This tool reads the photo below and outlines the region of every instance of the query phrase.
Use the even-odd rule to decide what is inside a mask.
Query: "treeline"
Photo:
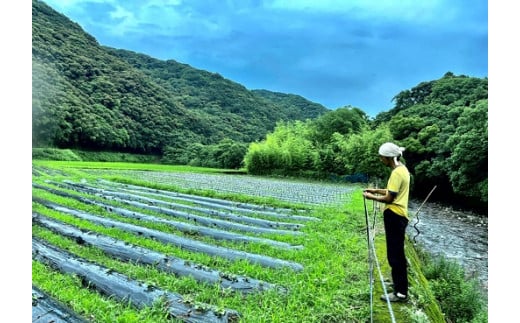
[[[439,80],[423,82],[410,90],[403,91],[394,97],[395,107],[387,112],[381,113],[373,120],[369,120],[363,111],[354,107],[344,107],[328,113],[314,120],[285,122],[279,123],[273,132],[268,134],[265,139],[250,145],[244,159],[247,170],[253,174],[288,174],[332,178],[344,178],[348,176],[385,185],[384,181],[390,170],[380,162],[377,152],[382,143],[392,141],[406,148],[404,160],[412,174],[413,196],[423,197],[436,185],[435,199],[448,202],[453,205],[466,206],[482,209],[487,208],[488,192],[488,123],[487,78],[456,76],[449,72]]]

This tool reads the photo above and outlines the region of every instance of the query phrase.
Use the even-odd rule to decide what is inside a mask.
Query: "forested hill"
[[[224,78],[218,74],[196,69],[188,65],[171,60],[164,61],[156,59],[146,55],[127,50],[105,47],[107,51],[119,57],[150,76],[158,83],[180,98],[184,106],[190,109],[207,112],[212,115],[219,110],[217,114],[225,119],[243,116],[247,118],[258,119],[256,113],[272,121],[274,112],[274,119],[283,120],[298,120],[313,119],[329,110],[320,104],[312,102],[298,95],[281,93],[264,90],[247,90],[244,86]],[[248,106],[254,106],[256,109],[249,109]]]
[[[162,153],[167,147],[180,148],[192,143],[214,144],[226,138],[245,143],[261,139],[274,128],[278,121],[303,120],[321,115],[330,110],[300,97],[287,94],[272,94],[268,91],[253,91],[216,73],[200,70],[173,60],[162,61],[139,53],[102,46],[78,25],[40,1],[32,0],[33,89],[33,146],[109,150],[143,153]]]
[[[318,116],[323,114],[323,106],[319,104],[310,101],[306,99],[301,96],[293,94],[287,94],[265,90],[252,90],[253,93],[260,96],[265,99],[275,104],[281,105],[283,109],[287,114],[290,119],[297,120],[313,119]]]

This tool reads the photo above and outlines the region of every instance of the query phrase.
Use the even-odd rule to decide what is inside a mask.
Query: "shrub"
[[[431,288],[444,313],[447,320],[454,323],[471,322],[487,322],[485,302],[477,280],[466,276],[462,267],[454,261],[446,259],[443,255],[432,260],[430,259],[423,271],[424,274],[430,283]]]
[[[76,150],[74,151],[83,161],[102,162],[120,162],[143,163],[157,163],[159,157],[155,155],[134,154],[128,153],[119,152],[99,151],[86,151]]]
[[[74,161],[81,161],[82,159],[70,149],[45,148],[44,148],[32,148],[32,159],[49,160]]]
[[[159,156],[151,155],[135,154],[118,152],[98,151],[87,151],[67,149],[49,148],[32,148],[32,159],[39,160],[77,161],[106,162],[124,162],[147,163],[158,163]]]

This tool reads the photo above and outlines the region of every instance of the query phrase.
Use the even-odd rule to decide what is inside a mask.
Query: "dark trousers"
[[[386,237],[387,257],[391,269],[391,273],[394,287],[394,293],[398,292],[404,295],[407,295],[408,289],[407,263],[404,249],[405,235],[405,231],[409,221],[404,217],[396,214],[387,208],[383,213],[384,217],[384,225]]]

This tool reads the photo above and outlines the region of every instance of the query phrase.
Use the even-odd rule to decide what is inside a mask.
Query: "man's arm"
[[[397,193],[389,191],[390,190],[384,189],[368,189],[364,190],[363,195],[368,199],[376,201],[383,203],[388,204],[392,203]]]

